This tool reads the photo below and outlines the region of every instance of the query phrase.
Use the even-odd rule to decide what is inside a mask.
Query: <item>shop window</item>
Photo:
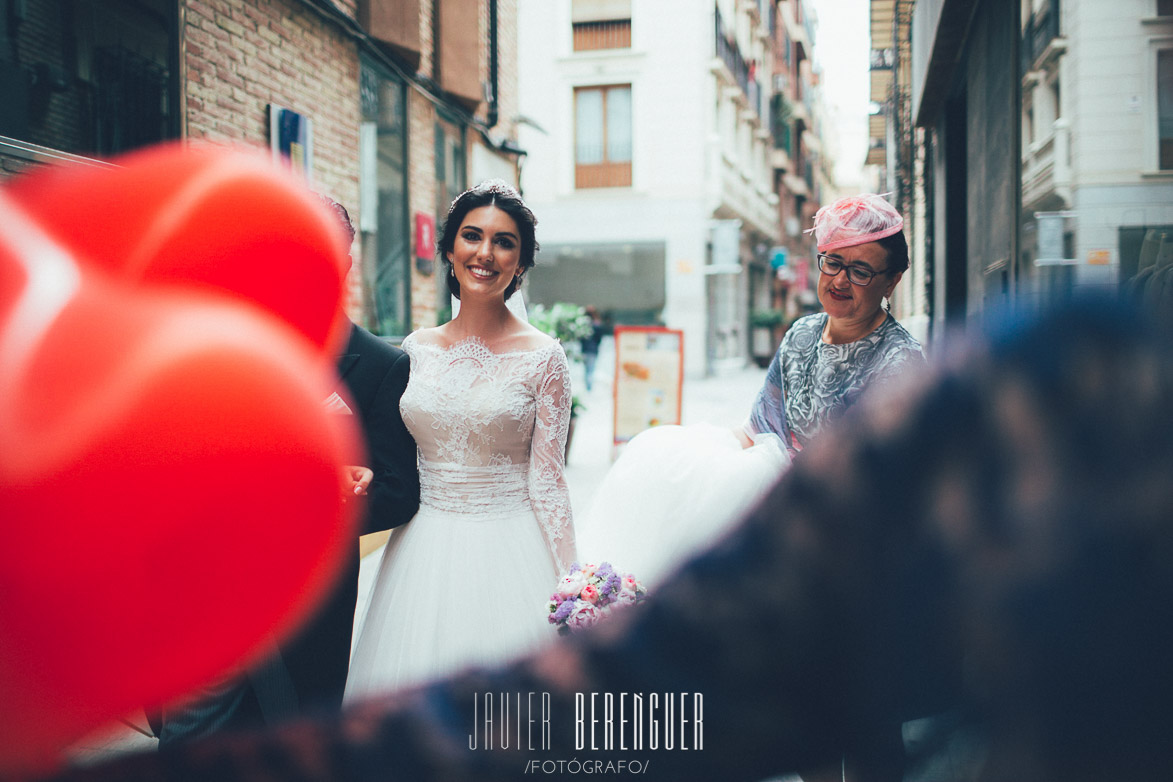
[[[360,232],[364,286],[363,303],[365,325],[377,334],[400,339],[412,330],[411,305],[411,233],[408,221],[408,176],[406,102],[406,85],[402,80],[370,62],[363,62],[360,79],[360,101],[363,120],[360,133],[360,173],[361,207],[357,226]]]

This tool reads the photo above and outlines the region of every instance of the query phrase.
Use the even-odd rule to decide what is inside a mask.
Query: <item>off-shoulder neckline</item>
[[[491,355],[498,357],[537,353],[561,346],[560,340],[552,338],[548,343],[535,347],[496,352],[490,349],[486,341],[475,335],[471,335],[446,345],[442,345],[423,341],[416,338],[414,334],[410,334],[404,341],[405,346],[409,339],[413,345],[430,349],[445,353],[465,344],[470,343],[480,348]]]

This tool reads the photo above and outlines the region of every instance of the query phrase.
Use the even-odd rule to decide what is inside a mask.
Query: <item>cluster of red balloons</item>
[[[341,500],[339,465],[363,463],[352,417],[328,413],[322,403],[335,387],[334,352],[344,334],[340,303],[348,262],[344,236],[334,218],[307,188],[262,155],[237,150],[164,146],[126,157],[110,167],[53,168],[22,176],[0,193],[0,530],[0,774],[48,769],[72,741],[141,707],[164,703],[251,659],[309,610],[355,542],[351,507]]]

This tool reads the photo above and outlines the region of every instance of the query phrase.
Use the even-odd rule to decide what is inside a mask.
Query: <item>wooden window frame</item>
[[[1155,84],[1154,84],[1157,100],[1155,101],[1156,125],[1154,129],[1157,143],[1157,171],[1173,171],[1173,136],[1162,136],[1161,131],[1160,95],[1161,85],[1161,61],[1163,57],[1173,60],[1173,47],[1163,47],[1156,50]]]
[[[573,23],[573,52],[617,49],[631,49],[631,19],[616,19],[612,20],[577,22]]]
[[[632,84],[609,84],[579,87],[575,88],[574,93],[576,126],[575,131],[575,189],[584,189],[614,187],[630,187],[632,183],[632,160],[620,161],[611,161],[606,159],[608,145],[607,132],[607,93],[614,89],[624,89],[631,90]],[[578,123],[577,125],[579,95],[585,92],[601,92],[603,97],[601,103],[603,115],[602,120],[603,137],[602,146],[604,159],[597,163],[579,163],[577,149]]]

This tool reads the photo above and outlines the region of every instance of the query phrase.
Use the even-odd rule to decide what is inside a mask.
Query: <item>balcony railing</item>
[[[1042,11],[1033,15],[1028,25],[1023,31],[1021,47],[1021,69],[1023,74],[1033,69],[1034,64],[1038,61],[1052,41],[1060,36],[1060,0],[1049,0]]]
[[[792,112],[790,103],[784,94],[776,93],[771,97],[770,118],[770,126],[774,149],[784,150],[789,157],[791,153],[792,139]]]
[[[727,37],[719,9],[715,9],[715,49],[717,57],[724,62],[755,112],[760,115],[761,111],[760,90],[756,77],[751,75],[750,65],[743,57],[735,41]]]

